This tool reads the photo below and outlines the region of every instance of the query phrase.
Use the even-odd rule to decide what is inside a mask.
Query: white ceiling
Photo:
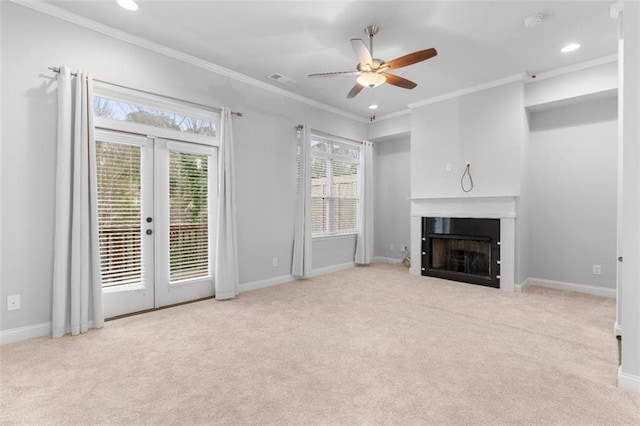
[[[113,1],[50,1],[51,4],[78,15],[183,52],[364,118],[372,114],[366,107],[374,102],[381,107],[374,113],[379,117],[406,109],[409,104],[464,88],[525,72],[539,73],[613,54],[617,51],[617,22],[609,17],[610,1],[291,1],[163,1],[139,0],[140,8],[137,12],[125,11]],[[397,70],[396,73],[418,83],[418,88],[408,90],[386,85],[364,90],[354,99],[346,99],[346,95],[355,82],[355,76],[310,79],[306,76],[311,73],[354,70],[357,62],[349,44],[351,38],[367,39],[363,28],[371,23],[380,27],[374,42],[374,56],[387,61],[413,51],[436,47],[438,56],[427,61]],[[522,25],[524,18],[535,13],[544,13],[545,23],[529,30]],[[294,86],[285,86],[266,78],[275,71],[298,81]],[[569,41],[580,42],[583,48],[568,54],[561,53],[560,48]]]

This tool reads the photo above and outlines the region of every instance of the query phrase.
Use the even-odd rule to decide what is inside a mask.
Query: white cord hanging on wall
[[[468,193],[472,191],[474,187],[474,185],[472,177],[470,171],[471,163],[467,161],[466,165],[465,170],[461,178],[460,182],[462,190],[466,193]],[[465,176],[468,176],[468,179],[469,183],[467,188],[465,185]]]

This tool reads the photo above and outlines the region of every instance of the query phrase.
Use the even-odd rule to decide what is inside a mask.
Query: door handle
[[[153,219],[151,217],[147,217],[146,220],[147,223],[151,223]]]
[[[147,235],[152,235],[153,231],[151,229],[147,229],[146,232]]]

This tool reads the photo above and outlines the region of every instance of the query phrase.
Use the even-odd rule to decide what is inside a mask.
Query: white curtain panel
[[[297,205],[295,223],[292,268],[292,275],[296,277],[306,277],[310,276],[312,268],[311,255],[311,244],[312,240],[311,233],[311,182],[310,171],[311,167],[310,146],[310,129],[306,126],[302,126],[298,132],[299,160],[299,175],[297,193]]]
[[[239,278],[238,267],[236,216],[233,131],[232,130],[232,115],[229,108],[223,107],[221,117],[221,133],[219,154],[219,188],[216,249],[215,258],[215,298],[219,300],[234,298],[237,294],[237,290]]]
[[[373,253],[373,144],[368,141],[363,141],[360,152],[360,167],[359,190],[360,197],[358,207],[357,222],[358,220],[358,232],[356,242],[355,263],[360,264],[371,264]]]
[[[100,328],[104,325],[97,218],[97,191],[94,130],[92,102],[92,77],[79,70],[76,77],[72,77],[68,67],[61,67],[58,79],[58,119],[55,227],[52,322],[52,338],[60,337],[69,332],[74,335],[86,332],[90,327]]]

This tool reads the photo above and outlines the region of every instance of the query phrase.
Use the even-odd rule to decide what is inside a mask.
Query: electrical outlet
[[[390,244],[389,249],[390,251],[394,251],[395,250],[395,246],[394,244]]]
[[[451,172],[452,170],[452,164],[451,162],[447,162],[445,166],[445,170],[448,172]]]
[[[20,308],[20,295],[10,295],[12,296],[7,296],[7,309],[8,311],[19,310]]]
[[[595,264],[593,265],[592,266],[592,271],[593,275],[601,275],[601,265],[597,265]]]
[[[272,266],[274,267],[278,267],[279,265],[279,263],[278,258],[273,258],[272,262]]]

